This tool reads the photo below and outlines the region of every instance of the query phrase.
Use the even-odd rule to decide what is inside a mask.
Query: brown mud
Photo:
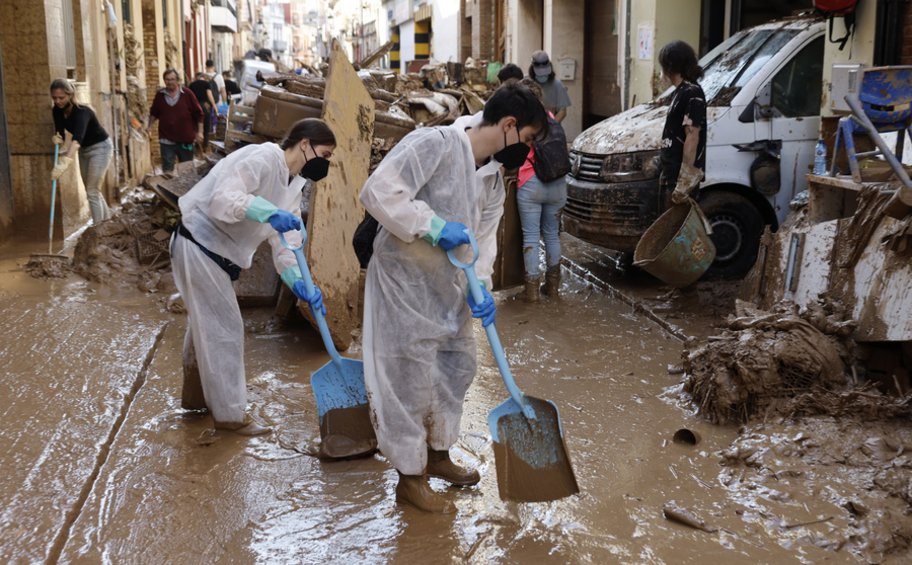
[[[371,421],[369,407],[366,403],[352,407],[332,409],[326,412],[320,420],[320,430],[321,442],[319,454],[321,458],[341,458],[371,455],[377,448],[377,441]]]
[[[155,297],[129,286],[89,282],[79,277],[32,279],[22,270],[23,258],[0,259],[0,341],[5,367],[0,379],[0,459],[6,479],[0,483],[0,554],[9,562],[166,562],[295,563],[339,562],[606,563],[908,562],[911,556],[909,403],[894,402],[892,412],[904,420],[879,422],[843,416],[853,413],[850,400],[832,401],[845,410],[839,417],[809,416],[827,396],[810,392],[793,398],[795,418],[769,417],[743,428],[711,425],[698,416],[669,367],[680,360],[681,344],[628,304],[568,276],[560,299],[527,306],[508,292],[497,293],[499,332],[518,383],[526,393],[556,402],[581,493],[554,502],[521,504],[499,500],[494,451],[487,427],[488,412],[508,397],[480,326],[476,326],[480,370],[465,402],[460,439],[449,452],[456,463],[480,470],[481,482],[472,488],[448,489],[436,478],[431,485],[458,508],[454,516],[432,516],[395,502],[396,472],[380,454],[363,459],[328,462],[317,459],[320,429],[308,376],[328,361],[320,337],[308,327],[270,325],[271,309],[245,309],[245,353],[250,408],[256,419],[275,428],[271,436],[248,438],[213,432],[211,417],[180,410],[185,317],[164,310]],[[666,519],[664,509],[708,526],[709,532]],[[675,443],[674,434],[685,427],[701,438],[697,444]],[[18,252],[40,252],[40,244]]]

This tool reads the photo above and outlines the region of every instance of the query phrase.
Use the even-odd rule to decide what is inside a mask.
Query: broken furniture
[[[895,217],[903,217],[912,206],[912,183],[901,162],[906,132],[912,136],[912,72],[912,66],[893,66],[872,68],[856,72],[863,72],[858,93],[850,92],[845,95],[845,100],[851,110],[852,114],[839,120],[834,147],[837,151],[842,140],[854,183],[862,183],[862,178],[857,157],[873,157],[881,154],[902,184],[888,209],[888,214]],[[867,134],[876,146],[875,150],[860,153],[856,152],[853,135],[862,132]],[[895,153],[889,148],[880,133],[897,132]],[[833,159],[829,176],[835,176],[837,159]]]

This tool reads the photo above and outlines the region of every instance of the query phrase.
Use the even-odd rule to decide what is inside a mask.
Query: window
[[[821,106],[824,38],[820,37],[804,48],[782,69],[773,77],[771,104],[785,117],[815,116],[820,114]]]

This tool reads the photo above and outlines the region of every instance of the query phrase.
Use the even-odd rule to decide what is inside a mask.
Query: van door
[[[805,46],[782,68],[776,73],[769,84],[771,116],[768,120],[770,131],[769,139],[782,142],[780,163],[781,181],[780,191],[773,197],[773,205],[780,222],[789,211],[789,203],[796,193],[806,190],[807,184],[806,176],[813,161],[816,140],[819,134],[822,86],[824,39],[822,35]]]

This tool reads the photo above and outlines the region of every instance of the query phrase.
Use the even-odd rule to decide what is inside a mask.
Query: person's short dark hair
[[[215,67],[214,62],[212,59],[207,59],[205,63],[205,64],[207,68],[211,67]]]
[[[509,63],[504,65],[497,75],[498,80],[503,83],[510,79],[523,79],[523,72],[520,67],[512,63]]]
[[[164,81],[169,74],[174,74],[178,81],[180,80],[180,76],[176,69],[172,68],[169,68],[164,71],[162,75],[162,78]]]
[[[516,118],[518,130],[529,125],[539,129],[538,139],[548,134],[548,119],[546,111],[540,100],[525,86],[518,81],[511,80],[497,88],[489,100],[485,104],[483,112],[483,120],[485,124],[491,125],[495,124],[503,118],[509,116]]]
[[[283,150],[291,147],[305,139],[310,141],[311,146],[324,145],[336,146],[336,139],[334,134],[325,121],[317,118],[306,118],[296,122],[291,127],[280,145]]]
[[[668,75],[673,73],[681,75],[684,79],[690,82],[695,82],[703,76],[703,69],[699,65],[696,55],[692,47],[684,41],[679,40],[675,40],[663,46],[659,53],[658,59],[664,73]]]
[[[195,78],[196,80],[205,79],[207,78],[205,73],[201,72],[197,72],[195,76]]]
[[[221,73],[224,79],[225,78],[230,78],[231,74],[232,73],[228,70],[226,70]]]

